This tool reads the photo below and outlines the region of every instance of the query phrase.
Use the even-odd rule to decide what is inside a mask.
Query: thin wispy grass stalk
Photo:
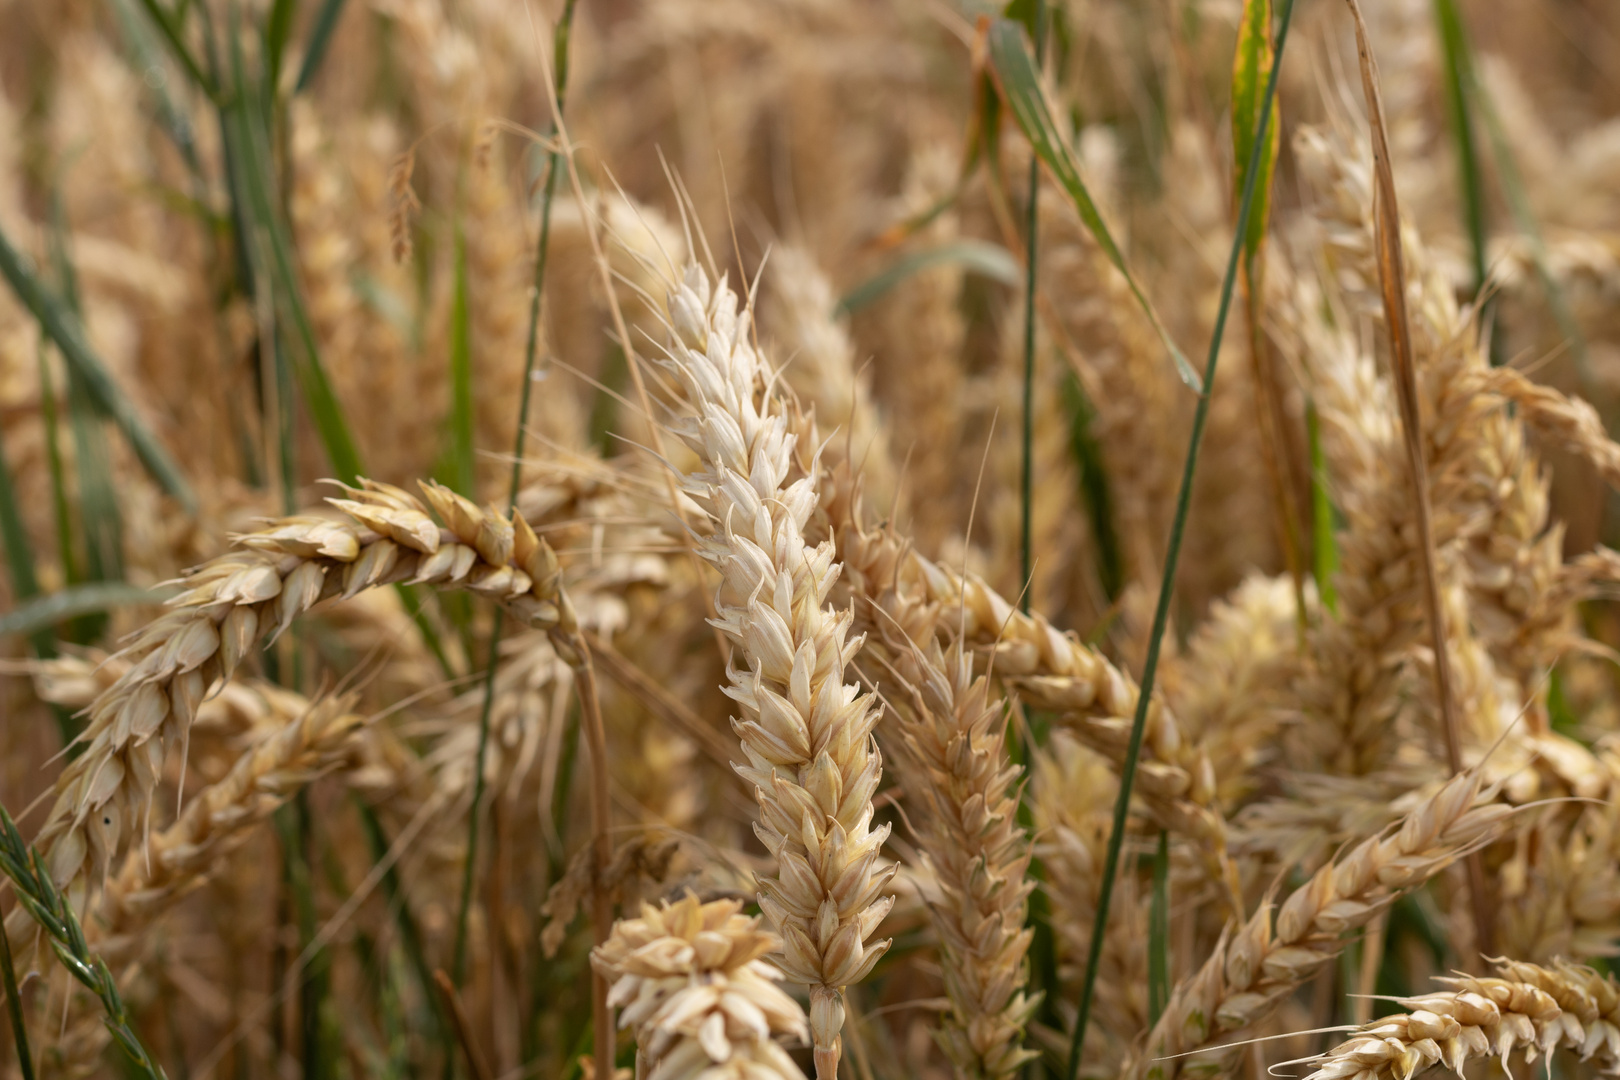
[[[1294,7],[1294,0],[1284,0],[1271,68],[1269,72],[1231,248],[1223,278],[1220,299],[1205,366],[1202,390],[1194,415],[1188,450],[1165,556],[1165,563],[1128,747],[1120,775],[1120,787],[1102,873],[1097,912],[1094,919],[1067,1068],[1068,1080],[1078,1077],[1081,1050],[1089,1020],[1129,806],[1149,706],[1152,696],[1186,522],[1190,509],[1192,484],[1213,393],[1212,387],[1260,170],[1258,166],[1272,119],[1277,83]]]
[[[524,358],[516,436],[507,494],[508,515],[514,511],[522,479],[523,455],[539,340],[541,305],[548,258],[553,205],[561,164],[559,151],[554,145],[547,150]],[[461,986],[465,976],[467,931],[471,905],[485,784],[484,760],[487,752],[504,613],[497,609],[491,629],[479,722],[479,734],[468,828],[467,851],[457,912],[455,943],[450,976],[453,989]],[[567,0],[553,34],[554,107],[559,118],[567,96],[570,38],[576,0]],[[464,276],[464,254],[460,264]]]

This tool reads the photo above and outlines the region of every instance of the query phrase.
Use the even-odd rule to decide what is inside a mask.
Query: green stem
[[[0,920],[0,973],[3,977],[3,989],[6,995],[19,1065],[23,1080],[33,1080],[34,1075],[32,1059],[8,935],[3,928],[3,920]]]
[[[484,760],[487,749],[504,612],[497,607],[491,632],[474,772],[472,803],[469,812],[467,854],[463,872],[451,976],[454,984],[460,988],[465,976],[467,930],[470,912],[481,819],[480,812],[484,794]],[[561,155],[554,149],[548,153],[546,183],[541,207],[540,230],[537,244],[514,457],[509,483],[508,514],[514,513],[521,480],[523,443],[530,402],[537,348],[541,298],[547,262],[552,211]],[[554,35],[554,59],[557,109],[560,114],[566,95],[569,41],[576,0],[567,0]],[[447,1071],[453,1069],[453,1054],[447,1062]]]
[[[1192,485],[1203,432],[1207,421],[1220,350],[1255,192],[1260,162],[1272,116],[1278,76],[1295,0],[1285,0],[1274,58],[1268,80],[1257,135],[1246,173],[1243,195],[1222,286],[1220,302],[1206,360],[1203,384],[1196,409],[1166,554],[1164,570],[1136,708],[1121,777],[1088,952],[1087,963],[1071,1045],[1067,1073],[1068,1080],[1078,1077],[1081,1049],[1089,1021],[1108,918],[1148,708],[1151,701],[1182,541],[1190,508]]]

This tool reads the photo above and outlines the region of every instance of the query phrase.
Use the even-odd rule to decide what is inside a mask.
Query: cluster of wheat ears
[[[1620,513],[1620,150],[1620,6],[1528,0],[355,0],[0,0],[0,999],[0,1077],[66,1076],[718,1080],[1006,1078],[1407,1080],[1429,1068],[1620,1074],[1620,664]]]

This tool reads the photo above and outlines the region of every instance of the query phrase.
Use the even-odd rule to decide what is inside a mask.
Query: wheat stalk
[[[824,605],[839,572],[831,542],[810,545],[803,532],[817,501],[814,473],[791,480],[794,443],[783,409],[772,394],[773,377],[749,341],[749,317],[723,279],[716,285],[693,263],[679,282],[670,282],[671,337],[661,363],[679,382],[686,399],[673,405],[670,427],[698,456],[702,470],[682,476],[682,488],[707,514],[715,530],[701,541],[700,554],[722,572],[715,623],[739,649],[745,666],[730,665],[726,690],[742,714],[733,723],[748,761],[736,769],[755,789],[761,815],[755,831],[778,861],[778,877],[759,879],[761,907],[784,940],[779,962],[790,978],[811,988],[810,1022],[818,1080],[833,1080],[841,1053],[842,988],[865,977],[890,943],[867,944],[894,901],[881,893],[896,868],[878,855],[890,827],[872,828],[872,797],[881,775],[881,757],[870,734],[880,714],[872,698],[842,679],[862,640],[848,638],[852,616]]]
[[[74,898],[99,884],[109,861],[124,849],[129,831],[148,808],[166,752],[177,742],[184,746],[199,705],[216,679],[228,680],[264,634],[280,635],[296,617],[322,601],[401,581],[467,589],[503,603],[520,621],[539,628],[567,628],[573,611],[557,588],[560,571],[554,555],[518,515],[509,521],[436,484],[423,484],[424,502],[392,486],[369,482],[349,498],[328,500],[346,519],[293,517],[237,539],[239,550],[204,565],[186,579],[187,591],[171,602],[172,611],[142,629],[118,657],[131,668],[90,704],[85,752],[57,778],[55,805],[38,839],[54,881]]]

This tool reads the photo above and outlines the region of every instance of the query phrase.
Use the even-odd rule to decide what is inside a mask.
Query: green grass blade
[[[146,589],[118,581],[106,582],[88,582],[43,595],[34,594],[0,616],[0,635],[19,635],[36,636],[65,621],[88,614],[99,614],[118,607],[159,604],[176,594],[174,589]],[[4,501],[9,491],[8,487],[0,493],[0,519],[4,518]],[[7,549],[9,555],[11,548],[8,534]]]
[[[38,354],[38,364],[47,464],[51,479],[53,512],[58,542],[58,556],[62,566],[64,580],[69,584],[76,584],[82,580],[74,550],[72,522],[63,463],[60,450],[60,427],[53,379],[47,354],[42,342]]]
[[[302,400],[317,431],[337,479],[353,485],[362,473],[361,461],[342,409],[322,364],[319,346],[303,299],[288,228],[278,212],[279,202],[272,187],[275,175],[270,154],[267,118],[251,104],[260,97],[252,95],[238,39],[231,37],[233,104],[226,110],[237,132],[235,141],[241,156],[237,179],[242,189],[249,243],[262,249],[262,264],[274,283],[277,315],[288,323],[298,347],[289,349]]]
[[[1334,580],[1339,564],[1335,514],[1329,493],[1327,469],[1321,440],[1320,421],[1313,401],[1308,400],[1306,412],[1307,437],[1309,446],[1312,519],[1312,567],[1322,605],[1330,613],[1337,613],[1337,595]]]
[[[297,11],[298,0],[274,0],[267,15],[264,36],[267,64],[267,85],[273,91],[278,84],[286,46]]]
[[[159,0],[138,0],[151,19],[157,26],[170,50],[192,81],[211,99],[218,96],[213,82],[199,65],[183,38],[183,25],[175,21],[163,9]]]
[[[33,549],[17,499],[9,465],[5,459],[3,443],[0,443],[0,540],[3,540],[14,601],[21,602],[38,595],[39,591]],[[0,617],[0,626],[9,621],[14,612]],[[48,637],[44,644],[50,648]],[[35,633],[43,628],[35,628]]]
[[[302,93],[315,78],[327,53],[333,35],[345,6],[345,0],[324,0],[317,15],[295,86],[295,93]]]
[[[1068,1080],[1078,1077],[1081,1050],[1089,1021],[1106,928],[1148,708],[1151,703],[1181,548],[1191,504],[1192,488],[1201,441],[1212,397],[1206,388],[1198,400],[1165,556],[1165,564],[1133,722],[1120,777],[1120,786],[1101,879],[1098,900],[1067,1069]],[[1269,74],[1229,258],[1223,278],[1221,297],[1206,359],[1203,385],[1207,388],[1213,384],[1259,173],[1258,162],[1272,118],[1278,75],[1293,12],[1294,0],[1284,0],[1276,47],[1276,59]]]
[[[968,239],[939,245],[907,254],[846,293],[839,301],[836,309],[838,314],[852,314],[870,305],[905,280],[925,270],[942,265],[961,265],[967,272],[978,274],[1008,286],[1019,286],[1023,280],[1023,273],[1017,262],[1004,248],[984,241]]]
[[[1471,63],[1459,13],[1453,0],[1434,0],[1444,67],[1443,78],[1448,120],[1456,153],[1463,220],[1470,244],[1473,285],[1476,292],[1485,283],[1487,233],[1483,176],[1475,140],[1471,97],[1466,88],[1471,80]]]
[[[1069,420],[1070,452],[1080,472],[1080,490],[1097,555],[1098,576],[1106,596],[1110,602],[1118,599],[1125,585],[1122,551],[1115,527],[1111,496],[1100,447],[1092,431],[1095,412],[1077,376],[1070,372],[1062,385]]]
[[[450,418],[450,442],[448,458],[450,486],[467,497],[477,499],[474,436],[475,429],[468,280],[465,237],[458,225],[453,248],[453,285],[450,321],[450,369],[452,392],[452,406]]]
[[[26,255],[12,245],[4,231],[0,229],[0,269],[14,291],[62,353],[98,407],[105,411],[117,424],[143,464],[163,488],[183,504],[188,512],[196,512],[196,501],[178,466],[145,424],[94,351],[79,319],[39,278]]]
[[[15,1048],[22,1080],[34,1080],[33,1062],[9,941],[9,935],[0,930],[0,975],[3,979],[3,985],[13,1032]]]
[[[1511,143],[1489,96],[1477,75],[1471,60],[1471,50],[1465,33],[1460,33],[1460,54],[1464,59],[1463,72],[1478,115],[1484,122],[1498,177],[1516,225],[1528,242],[1536,274],[1560,332],[1569,344],[1571,355],[1583,384],[1590,385],[1591,379],[1585,338],[1575,318],[1563,288],[1552,273],[1549,258],[1541,232],[1516,163]]]
[[[1272,181],[1280,144],[1280,124],[1275,122],[1268,126],[1265,145],[1257,159],[1254,152],[1265,80],[1273,61],[1270,0],[1245,0],[1236,49],[1232,83],[1232,135],[1235,171],[1234,194],[1241,193],[1247,185],[1251,160],[1257,160],[1260,174],[1256,182],[1252,211],[1243,237],[1245,267],[1259,255],[1267,231]]]
[[[472,895],[473,877],[481,822],[480,811],[485,781],[482,765],[487,749],[504,610],[497,608],[491,634],[480,715],[473,797],[468,824],[468,848],[458,912],[451,979],[460,988],[465,974],[465,953]],[[554,150],[548,152],[525,349],[525,359],[513,464],[509,480],[508,514],[513,513],[521,481],[524,440],[538,346],[540,305],[548,259],[552,209],[562,163],[559,154]],[[554,31],[553,52],[556,109],[560,115],[565,103],[575,0],[567,0]]]
[[[1153,867],[1153,888],[1149,918],[1149,968],[1148,977],[1149,1027],[1156,1025],[1168,1002],[1169,986],[1169,855],[1168,832],[1160,829]]]
[[[94,582],[123,579],[122,516],[101,412],[91,397],[82,378],[69,367],[67,403],[75,443],[81,530],[85,549],[85,576]],[[61,296],[71,313],[82,320],[83,315],[76,274],[68,249],[68,229],[60,193],[56,190],[51,198],[49,241],[49,253]],[[99,636],[103,627],[92,621],[78,636],[81,641]]]
[[[165,132],[185,162],[194,182],[202,183],[203,170],[191,123],[185,112],[177,107],[170,92],[167,79],[147,81],[157,103],[159,119]],[[132,70],[145,72],[157,67],[160,61],[145,21],[139,18],[131,6],[131,0],[112,0],[112,6],[119,25],[121,40],[128,52],[127,60]]]
[[[1111,263],[1122,274],[1142,310],[1169,353],[1182,380],[1197,392],[1204,391],[1200,378],[1164,328],[1146,294],[1141,289],[1082,180],[1072,147],[1059,129],[1042,89],[1036,66],[1024,39],[1022,27],[1017,22],[1001,19],[992,23],[989,34],[991,67],[1002,96],[1039,160],[1049,169],[1072,200],[1082,220]]]

